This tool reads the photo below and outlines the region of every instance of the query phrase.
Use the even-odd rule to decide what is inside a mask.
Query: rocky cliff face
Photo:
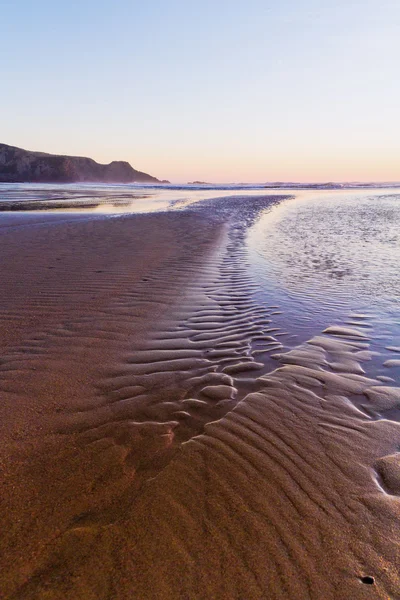
[[[124,161],[114,161],[107,165],[100,164],[89,158],[46,154],[46,153],[28,151],[4,144],[0,144],[0,182],[32,182],[61,183],[84,182],[122,183],[143,182],[160,182],[157,178],[142,172],[133,169],[129,163]]]

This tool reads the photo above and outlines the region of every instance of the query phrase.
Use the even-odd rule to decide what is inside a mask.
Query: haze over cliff
[[[46,153],[29,151],[0,143],[0,182],[32,182],[55,183],[92,182],[117,183],[149,182],[158,183],[158,179],[148,174],[135,170],[127,161],[114,161],[106,165],[100,164],[90,158],[48,154]]]

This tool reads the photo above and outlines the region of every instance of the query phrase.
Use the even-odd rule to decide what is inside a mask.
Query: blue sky
[[[335,0],[282,0],[278,3],[265,0],[194,2],[189,0],[96,2],[89,0],[68,3],[44,0],[2,0],[0,32],[0,141],[30,149],[91,156],[102,163],[124,158],[137,168],[177,182],[198,179],[210,181],[333,180],[400,180],[400,83],[398,78],[400,54],[400,2],[396,0]]]

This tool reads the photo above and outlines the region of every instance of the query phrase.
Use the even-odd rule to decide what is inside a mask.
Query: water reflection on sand
[[[0,212],[19,211],[51,211],[101,213],[109,214],[144,213],[180,209],[199,201],[220,197],[227,197],[238,194],[250,196],[261,195],[276,195],[276,190],[266,190],[261,186],[221,186],[217,188],[189,186],[157,186],[131,184],[123,185],[87,184],[0,184]]]
[[[260,305],[275,305],[274,322],[281,330],[288,333],[287,346],[303,342],[333,323],[353,326],[370,333],[373,338],[373,348],[380,358],[372,361],[368,368],[376,375],[396,380],[400,380],[400,369],[397,363],[386,363],[392,360],[394,351],[387,348],[400,346],[400,279],[398,265],[400,261],[400,188],[323,190],[267,189],[262,185],[192,186],[70,184],[66,185],[20,184],[0,184],[0,227],[12,225],[15,211],[24,216],[26,224],[45,218],[58,219],[67,213],[74,218],[94,216],[183,210],[211,199],[238,197],[245,203],[246,197],[280,195],[291,196],[266,211],[250,229],[245,241],[249,260],[249,270],[258,286],[255,296]],[[217,205],[209,204],[210,215],[217,210]],[[226,220],[231,215],[226,207]]]
[[[377,353],[367,369],[375,375],[400,381],[400,365],[385,361],[397,358],[391,348],[400,344],[400,191],[386,190],[343,191],[328,193],[303,193],[294,200],[281,203],[263,216],[253,228],[248,239],[252,269],[261,288],[258,294],[279,307],[281,314],[274,315],[278,324],[296,335],[299,342],[304,341],[335,322],[367,332],[372,338],[371,349]]]

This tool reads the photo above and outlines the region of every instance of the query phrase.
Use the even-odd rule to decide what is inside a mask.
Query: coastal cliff
[[[21,182],[62,183],[87,182],[120,183],[131,183],[135,182],[146,183],[159,183],[158,179],[148,174],[133,169],[129,163],[124,161],[114,161],[106,165],[100,164],[90,158],[48,154],[40,152],[33,152],[4,144],[0,144],[0,182]]]

